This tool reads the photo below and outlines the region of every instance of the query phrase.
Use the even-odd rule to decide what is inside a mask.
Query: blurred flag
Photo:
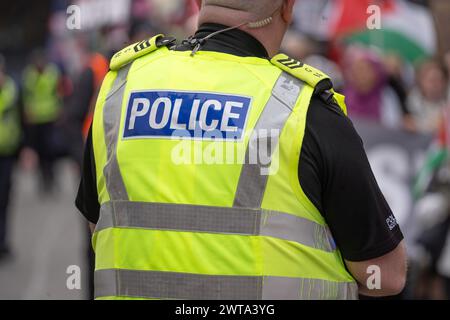
[[[377,48],[384,52],[397,54],[405,60],[412,63],[432,55],[436,52],[437,48],[436,35],[432,14],[429,10],[422,6],[401,0],[337,0],[335,10],[336,16],[332,24],[331,33],[334,38],[344,38],[346,43],[358,43],[363,45]],[[367,11],[370,5],[377,5],[381,10],[381,29],[369,29],[367,23],[371,13]]]
[[[415,184],[413,188],[413,194],[416,199],[421,197],[427,190],[435,172],[450,160],[450,109],[446,108],[443,112],[442,120],[434,142],[431,146],[423,166],[418,173]]]
[[[330,35],[334,38],[358,32],[367,28],[367,21],[369,16],[368,11],[369,6],[375,4],[379,6],[383,14],[390,12],[395,9],[396,1],[394,0],[338,0],[334,2],[334,8],[333,10],[335,13],[330,24]]]

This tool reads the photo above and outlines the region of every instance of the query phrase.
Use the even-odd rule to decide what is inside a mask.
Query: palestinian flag
[[[367,26],[367,22],[369,15],[367,12],[369,7],[374,4],[379,6],[383,14],[388,13],[394,10],[396,2],[395,0],[337,0],[332,3],[332,12],[335,12],[330,19],[329,25],[330,37],[335,38],[348,35],[357,32],[363,31]]]
[[[435,54],[437,50],[437,41],[436,32],[432,15],[430,11],[422,6],[401,0],[337,0],[336,8],[338,13],[331,32],[334,38],[344,39],[345,44],[358,44],[369,47],[375,48],[384,53],[393,53],[398,55],[410,63],[414,63]],[[380,14],[381,29],[369,29],[367,23],[372,13],[367,9],[372,5],[376,5],[381,9]]]
[[[413,189],[414,198],[417,199],[424,195],[428,188],[435,172],[450,160],[450,110],[448,107],[443,113],[440,129],[437,134],[434,142],[430,148],[424,164],[417,176]]]

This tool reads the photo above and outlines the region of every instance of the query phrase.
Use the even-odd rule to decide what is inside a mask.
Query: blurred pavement
[[[86,239],[84,231],[84,221],[73,205],[78,181],[75,171],[70,162],[62,162],[57,165],[56,176],[56,186],[54,194],[47,196],[39,195],[36,173],[24,170],[16,170],[14,182],[9,223],[10,229],[9,237],[13,255],[5,261],[0,261],[0,299],[82,299],[86,297],[86,286],[84,281],[81,282],[81,290],[69,290],[66,286],[66,281],[69,275],[65,273],[69,265],[80,265],[83,280],[87,274],[85,264]]]

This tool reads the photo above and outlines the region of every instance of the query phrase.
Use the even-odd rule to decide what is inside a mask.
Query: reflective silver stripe
[[[315,300],[324,299],[357,299],[357,287],[355,282],[335,282],[317,279],[247,276],[221,276],[152,271],[140,271],[117,269],[95,271],[95,297],[132,297],[164,299],[186,299],[199,300],[203,299],[220,300],[245,300],[278,299],[311,299]]]
[[[165,299],[226,299],[224,300],[237,299],[243,300],[248,299],[261,299],[260,297],[262,282],[262,278],[257,277],[235,276],[219,276],[147,271],[138,271],[112,269],[108,270],[95,271],[95,297],[119,296],[126,297],[156,298]]]
[[[253,164],[248,161],[249,158],[259,154],[257,149],[261,142],[258,133],[266,129],[269,133],[272,130],[278,130],[280,134],[294,107],[301,93],[304,83],[298,79],[284,72],[283,71],[272,90],[272,94],[263,111],[254,129],[257,141],[250,139],[246,152],[246,163],[243,165],[235,197],[234,204],[235,207],[239,207],[260,208],[268,179],[267,175],[262,174],[262,167],[261,163]],[[268,155],[272,155],[278,144],[279,136],[272,136],[270,144],[271,148]],[[270,161],[266,168],[270,166]]]
[[[354,282],[337,282],[320,279],[297,278],[279,277],[265,277],[263,287],[263,300],[288,300],[292,299],[309,300],[354,300],[358,299],[358,285]]]
[[[303,245],[329,252],[335,250],[332,238],[327,227],[318,224],[310,220],[284,213],[259,209],[215,207],[156,203],[145,203],[122,201],[114,201],[103,204],[100,211],[100,218],[96,228],[97,232],[111,227],[136,228],[162,230],[171,230],[191,232],[200,232],[268,236],[290,241],[294,241]]]
[[[120,171],[117,159],[116,149],[119,133],[122,105],[127,79],[128,73],[132,64],[129,64],[118,71],[117,76],[109,93],[105,101],[103,112],[103,116],[105,137],[105,141],[107,149],[107,161],[103,171],[105,177],[107,189],[111,199],[118,200],[127,200],[128,196],[126,190]]]
[[[258,234],[265,236],[269,236],[289,241],[293,241],[310,247],[329,252],[335,251],[336,247],[330,231],[328,227],[320,225],[310,220],[292,215],[274,211],[261,210],[262,214],[260,233]]]
[[[101,206],[100,217],[96,231],[111,227],[123,227],[166,230],[191,231],[219,233],[248,234],[255,235],[259,232],[260,211],[249,209],[238,209],[217,207],[153,203],[123,202],[119,201],[117,202],[108,202]]]

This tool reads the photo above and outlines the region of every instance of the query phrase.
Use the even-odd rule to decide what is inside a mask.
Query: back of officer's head
[[[282,4],[283,0],[203,0],[203,5],[210,5],[223,7],[245,12],[252,13],[260,17],[264,17],[268,16],[276,10]]]
[[[253,27],[250,28],[248,24],[240,28],[256,37],[266,48],[270,56],[277,53],[280,47],[282,39],[293,19],[293,8],[296,0],[196,0],[201,9],[199,19],[200,24],[209,22],[223,24],[229,26],[239,25],[245,23],[253,23]],[[266,23],[268,18],[270,18],[270,23]]]

